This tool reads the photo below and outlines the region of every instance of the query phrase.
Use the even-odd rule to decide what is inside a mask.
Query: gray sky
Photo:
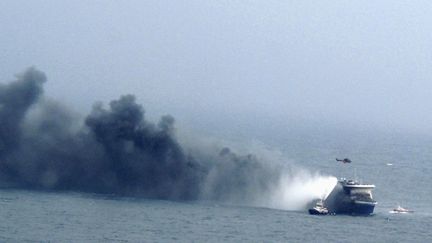
[[[432,133],[432,1],[187,1],[49,1],[17,1],[1,0],[0,5],[0,77],[2,82],[13,79],[13,74],[33,65],[47,73],[49,80],[46,86],[48,96],[59,99],[79,110],[88,112],[93,102],[99,100],[106,102],[126,93],[134,93],[150,114],[157,115],[171,113],[181,122],[201,125],[224,122],[246,128],[248,123],[255,123],[248,128],[259,126],[291,127],[300,124],[309,124],[403,131]]]

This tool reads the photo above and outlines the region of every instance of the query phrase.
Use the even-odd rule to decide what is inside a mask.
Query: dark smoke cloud
[[[252,203],[258,199],[257,197],[266,197],[276,187],[279,180],[280,172],[278,172],[276,167],[273,167],[258,160],[255,156],[251,154],[239,156],[228,148],[224,147],[210,165],[211,167],[206,179],[206,186],[203,191],[203,195],[207,198],[238,203],[248,202]]]
[[[4,154],[17,146],[21,136],[21,132],[20,123],[23,118],[30,107],[32,105],[37,101],[42,92],[42,85],[46,80],[45,74],[34,69],[35,68],[31,68],[22,74],[17,76],[17,80],[8,85],[0,85],[0,154]]]
[[[152,198],[186,200],[202,198],[209,199],[242,202],[253,199],[266,193],[277,183],[280,174],[277,170],[262,163],[253,155],[238,156],[228,148],[217,151],[196,154],[186,153],[175,137],[174,120],[173,116],[163,116],[157,124],[146,121],[143,107],[136,103],[134,95],[125,95],[111,102],[107,108],[97,103],[82,124],[75,114],[57,102],[44,99],[42,86],[46,79],[45,74],[31,67],[9,84],[0,86],[0,180],[3,186],[11,186],[21,188],[59,190],[68,190],[141,196]]]

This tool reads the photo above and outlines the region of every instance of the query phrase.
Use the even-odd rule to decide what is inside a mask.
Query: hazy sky
[[[200,125],[227,121],[240,124],[276,124],[282,128],[303,123],[356,126],[361,129],[374,128],[432,133],[432,1],[181,1],[48,1],[17,1],[1,0],[0,5],[0,82],[12,80],[14,74],[33,64],[48,75],[49,81],[46,86],[46,95],[62,100],[76,109],[88,112],[93,102],[99,100],[106,102],[126,93],[134,93],[150,114],[158,115],[168,113],[173,114],[181,122],[195,122]]]

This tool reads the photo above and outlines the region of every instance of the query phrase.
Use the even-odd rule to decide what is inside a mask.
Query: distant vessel
[[[310,214],[315,215],[327,215],[329,213],[327,207],[326,209],[323,205],[323,203],[322,200],[318,201],[314,207],[308,210]]]
[[[369,184],[362,184],[357,181],[353,180],[349,180],[342,178],[338,182],[324,202],[325,207],[327,208],[329,213],[334,214],[366,215],[372,214],[377,203],[372,197],[372,191],[375,187],[375,185]]]
[[[399,205],[397,205],[399,206],[395,208],[392,210],[388,212],[391,213],[403,213],[401,214],[408,213],[412,213],[415,211],[407,209],[404,208]]]

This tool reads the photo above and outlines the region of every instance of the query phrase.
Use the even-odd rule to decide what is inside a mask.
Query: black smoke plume
[[[267,193],[277,182],[280,175],[276,169],[265,165],[253,155],[238,156],[227,147],[221,150],[195,154],[186,152],[176,138],[174,126],[174,117],[164,115],[156,125],[146,120],[143,107],[136,103],[134,95],[126,95],[110,102],[109,107],[105,107],[101,103],[94,105],[93,110],[83,121],[59,103],[43,97],[43,84],[46,80],[45,74],[31,67],[9,84],[0,84],[0,182],[3,187],[49,190],[66,190],[138,196],[163,199],[188,200],[203,198],[208,199],[244,202]]]

